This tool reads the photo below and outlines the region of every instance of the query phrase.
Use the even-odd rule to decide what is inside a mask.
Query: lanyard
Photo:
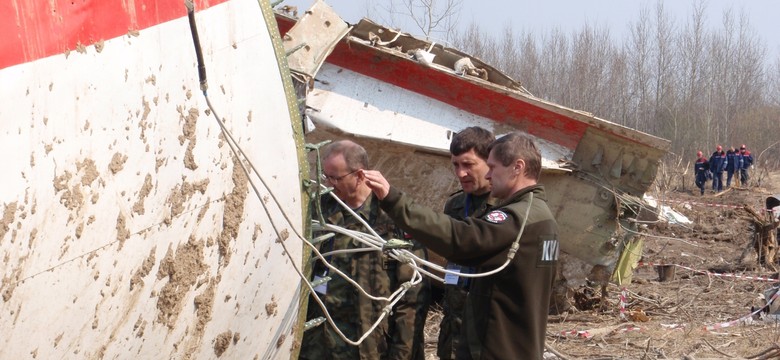
[[[464,219],[468,218],[469,214],[469,210],[471,202],[471,194],[466,194],[466,198],[464,210]]]

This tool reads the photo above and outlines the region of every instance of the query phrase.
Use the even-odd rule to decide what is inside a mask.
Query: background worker
[[[742,186],[747,186],[749,178],[748,170],[752,166],[753,162],[753,158],[749,151],[747,150],[745,144],[741,144],[739,156],[741,160],[741,164],[739,170],[740,175],[740,179]]]
[[[707,178],[707,175],[709,171],[709,162],[703,155],[702,151],[697,151],[697,159],[694,165],[695,184],[700,190],[700,194],[704,196],[704,191]]]
[[[727,163],[725,169],[727,174],[726,187],[731,187],[731,182],[735,172],[738,169],[736,165],[737,165],[736,157],[737,153],[734,147],[732,145],[726,153],[726,157]]]
[[[486,177],[491,183],[491,195],[499,200],[497,204],[480,217],[468,217],[461,221],[415,204],[408,196],[393,188],[378,171],[364,171],[367,183],[380,200],[380,205],[396,223],[432,250],[459,264],[477,267],[478,272],[496,271],[496,273],[472,279],[463,320],[463,338],[456,355],[458,359],[542,359],[551,289],[559,254],[558,226],[547,204],[543,186],[537,184],[541,171],[541,155],[530,137],[517,131],[503,136],[491,144],[487,163],[489,167]]]
[[[487,165],[488,148],[495,138],[491,132],[477,126],[464,129],[454,135],[450,145],[451,160],[454,172],[461,185],[461,190],[452,195],[447,201],[444,207],[444,213],[455,219],[462,220],[470,216],[477,217],[481,216],[492,203],[489,199],[490,191],[490,183],[485,177],[489,169]],[[469,278],[455,275],[445,274],[444,293],[442,302],[443,316],[440,326],[437,349],[437,354],[440,359],[446,360],[455,358],[455,352],[459,344],[463,310],[468,292]],[[464,273],[473,273],[475,269],[450,262],[445,266],[449,270]]]
[[[398,302],[389,318],[385,318],[378,326],[358,347],[344,342],[332,326],[327,323],[304,332],[299,359],[421,359],[424,354],[422,339],[422,329],[428,306],[429,290],[425,279],[424,283],[409,289],[403,299]],[[380,208],[377,199],[366,185],[362,171],[368,167],[368,157],[364,148],[353,142],[344,140],[332,143],[323,149],[322,159],[324,180],[333,188],[333,193],[365,221],[384,239],[394,238],[403,239],[405,235]],[[320,296],[337,327],[351,340],[356,340],[371,328],[382,312],[387,303],[370,299],[342,277],[331,271],[318,260],[313,267],[314,281],[328,275],[333,279],[315,288],[316,296]],[[387,297],[403,282],[411,278],[412,270],[409,266],[385,258],[378,250],[335,254],[326,256],[329,263],[352,278],[367,292],[375,296]],[[321,209],[326,222],[354,230],[369,231],[331,196],[327,195],[321,198]],[[324,254],[338,250],[358,249],[365,246],[342,233],[320,243],[319,250]],[[324,315],[319,304],[310,298],[307,321]],[[418,245],[415,252],[424,256],[424,249]]]
[[[709,162],[710,171],[712,174],[712,187],[713,191],[717,192],[721,192],[723,189],[723,172],[726,168],[727,158],[725,153],[722,149],[722,145],[717,145],[716,150],[710,157]]]

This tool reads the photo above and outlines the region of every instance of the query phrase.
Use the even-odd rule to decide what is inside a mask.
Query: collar
[[[373,193],[363,202],[361,206],[356,209],[352,209],[353,211],[364,219],[370,221],[375,218],[379,210],[379,201]],[[339,219],[347,215],[348,211],[341,206],[335,199],[329,197],[326,208],[328,209],[325,217],[331,223],[338,223]]]
[[[546,197],[543,185],[537,183],[537,184],[529,186],[519,190],[508,198],[508,199],[501,202],[496,205],[495,208],[503,207],[509,204],[521,201],[528,193],[533,192],[535,199],[546,201]]]

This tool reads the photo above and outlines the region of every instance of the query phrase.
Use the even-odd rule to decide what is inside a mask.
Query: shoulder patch
[[[537,256],[537,267],[550,267],[555,265],[559,261],[560,244],[555,235],[543,235],[539,237]]]
[[[497,224],[503,223],[508,217],[508,215],[504,212],[500,210],[494,210],[490,212],[483,218],[488,221]]]

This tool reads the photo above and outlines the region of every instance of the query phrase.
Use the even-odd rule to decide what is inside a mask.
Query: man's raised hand
[[[362,170],[367,186],[372,190],[379,200],[383,200],[389,193],[390,185],[388,182],[380,172],[376,170]]]

